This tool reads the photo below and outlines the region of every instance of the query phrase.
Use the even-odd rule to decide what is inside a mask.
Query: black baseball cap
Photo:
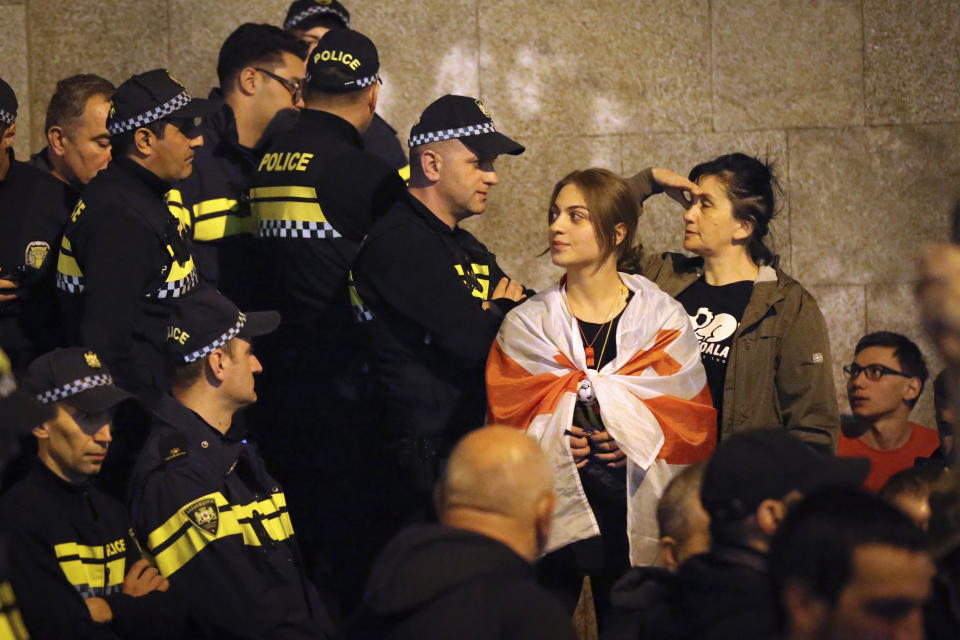
[[[167,348],[176,366],[184,366],[205,357],[234,338],[249,340],[254,337],[270,333],[278,327],[281,317],[277,311],[267,311],[243,313],[228,299],[213,287],[203,287],[189,295],[178,298],[172,309],[171,320],[167,333]]]
[[[22,381],[22,388],[32,395],[34,399],[45,405],[62,402],[87,413],[99,413],[114,408],[120,403],[135,398],[132,394],[114,385],[112,376],[93,349],[81,347],[55,349],[37,358],[28,367]]]
[[[367,87],[378,81],[379,57],[375,45],[367,36],[349,29],[329,30],[320,40],[309,56],[307,63],[307,83],[311,87],[324,92],[342,93],[354,91]]]
[[[525,147],[496,130],[491,114],[481,100],[470,97],[448,94],[434,101],[422,113],[419,120],[411,129],[408,145],[411,149],[424,144],[449,139],[459,139],[482,157],[491,158],[503,154],[518,155],[524,152]]]
[[[332,17],[336,19],[347,29],[350,25],[350,13],[338,0],[296,0],[289,7],[284,23],[283,28],[287,30],[296,29],[308,30],[314,27],[323,18]]]
[[[14,90],[7,82],[0,78],[0,124],[9,126],[15,122],[17,116],[18,106],[18,102]]]
[[[0,443],[6,437],[23,435],[34,427],[54,417],[55,412],[52,406],[42,404],[23,390],[17,386],[12,370],[10,361],[4,352],[0,348]]]
[[[124,82],[113,93],[107,121],[107,129],[113,135],[135,130],[152,122],[166,118],[182,118],[186,119],[207,116],[217,111],[216,103],[205,99],[193,98],[183,85],[164,69],[157,69],[135,75]]]
[[[818,453],[782,428],[743,431],[724,441],[709,460],[705,470],[701,492],[701,503],[712,519],[727,521],[739,520],[749,515],[766,499],[781,499],[792,491],[797,490],[805,494],[822,487],[838,485],[856,487],[861,486],[870,469],[870,461],[865,458],[841,458]]]

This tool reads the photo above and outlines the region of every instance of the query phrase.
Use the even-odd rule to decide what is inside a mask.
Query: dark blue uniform
[[[293,639],[330,637],[331,624],[302,568],[284,493],[279,484],[268,474],[254,446],[236,426],[223,435],[172,397],[164,396],[154,410],[154,423],[131,480],[131,510],[137,535],[171,585],[170,591],[188,607],[189,619],[207,638]]]

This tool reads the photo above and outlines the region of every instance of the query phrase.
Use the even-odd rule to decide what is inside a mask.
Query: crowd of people
[[[0,638],[575,638],[572,618],[588,582],[600,639],[782,638],[960,638],[960,481],[953,476],[953,370],[935,377],[936,430],[908,419],[930,376],[921,350],[908,337],[884,330],[861,337],[845,368],[850,415],[837,405],[828,332],[815,298],[783,270],[765,240],[783,194],[773,166],[736,150],[679,173],[655,166],[624,177],[602,168],[578,169],[558,179],[545,209],[546,253],[564,276],[538,293],[506,275],[491,252],[460,223],[485,211],[499,156],[524,154],[524,146],[498,130],[485,103],[472,97],[445,94],[426,105],[403,146],[376,110],[382,80],[375,42],[350,28],[350,13],[336,0],[295,0],[282,26],[243,23],[222,44],[216,66],[219,85],[199,99],[163,68],[138,73],[117,85],[90,73],[60,79],[46,111],[46,146],[24,163],[12,155],[19,102],[0,78],[0,469]],[[921,298],[930,331],[949,362],[960,365],[960,317],[945,300],[960,299],[960,258],[944,246],[928,256]],[[645,200],[661,193],[675,200],[684,222],[683,253],[658,253],[635,236]]]

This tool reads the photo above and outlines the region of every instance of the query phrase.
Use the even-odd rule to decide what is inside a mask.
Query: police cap
[[[93,350],[81,347],[56,349],[37,358],[28,367],[22,381],[22,388],[44,405],[59,402],[65,403],[87,413],[99,413],[110,409],[134,396],[114,385],[112,376]]]
[[[355,91],[369,86],[378,81],[379,59],[377,50],[373,42],[363,34],[349,29],[329,31],[322,37],[314,50],[310,53],[307,65],[308,85],[317,90],[330,93],[343,93]]]
[[[171,322],[167,332],[167,348],[176,366],[183,366],[202,359],[234,338],[249,340],[254,337],[270,333],[276,329],[280,322],[280,315],[277,311],[242,312],[228,299],[213,287],[204,287],[191,294],[178,299],[172,309]]]
[[[332,17],[341,23],[344,28],[348,28],[350,24],[350,13],[338,0],[296,0],[289,7],[283,28],[287,30],[296,29],[308,30],[316,26],[317,22],[323,18]]]
[[[18,103],[15,93],[12,88],[7,82],[0,78],[0,124],[9,126],[14,123],[17,117]]]
[[[186,119],[207,116],[217,111],[217,105],[209,100],[193,98],[182,84],[174,78],[165,69],[157,69],[135,75],[121,84],[113,94],[107,121],[107,128],[111,134],[115,135],[134,130],[161,119],[168,118],[182,118]]]
[[[449,139],[459,139],[482,157],[491,158],[501,154],[519,155],[525,150],[523,146],[496,130],[492,116],[481,100],[469,97],[449,94],[436,100],[425,108],[419,120],[411,129],[408,145],[411,149],[424,144]]]

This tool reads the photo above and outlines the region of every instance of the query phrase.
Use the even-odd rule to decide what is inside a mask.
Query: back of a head
[[[234,79],[241,70],[250,66],[278,64],[282,61],[282,54],[286,52],[304,60],[307,53],[307,45],[288,32],[273,25],[246,23],[240,26],[227,37],[220,49],[217,66],[217,73],[221,89],[231,92]]]
[[[689,466],[671,480],[659,501],[656,515],[660,538],[668,536],[682,542],[689,533],[689,510],[691,504],[699,504],[699,495],[706,465],[702,463],[698,463]]]
[[[500,515],[516,520],[533,520],[538,502],[552,491],[553,481],[551,468],[538,444],[523,432],[504,426],[488,426],[465,435],[453,450],[438,490],[438,510],[442,522],[445,513],[452,509],[464,509]]]
[[[95,96],[102,96],[108,100],[115,89],[114,85],[106,79],[94,74],[79,74],[59,80],[47,108],[45,123],[45,131],[55,126],[61,127],[68,132],[82,117],[89,99]]]
[[[892,348],[903,372],[911,377],[918,377],[921,381],[921,391],[908,403],[911,408],[915,405],[929,376],[927,365],[920,349],[913,341],[901,334],[888,331],[880,331],[865,335],[858,342],[854,350],[855,355],[870,347],[885,347]]]
[[[779,594],[789,581],[802,581],[816,594],[830,604],[834,604],[853,573],[853,555],[856,548],[865,545],[881,545],[918,553],[926,550],[926,537],[906,515],[877,496],[850,488],[829,488],[811,495],[791,510],[773,538],[768,558],[770,573]]]
[[[742,153],[734,153],[717,157],[710,161],[696,165],[689,173],[689,179],[695,183],[705,176],[715,176],[724,186],[733,206],[733,214],[736,219],[752,222],[753,230],[748,246],[748,251],[756,264],[772,264],[774,256],[763,240],[768,234],[770,224],[777,212],[777,194],[782,192],[779,181],[774,173],[773,165]]]

